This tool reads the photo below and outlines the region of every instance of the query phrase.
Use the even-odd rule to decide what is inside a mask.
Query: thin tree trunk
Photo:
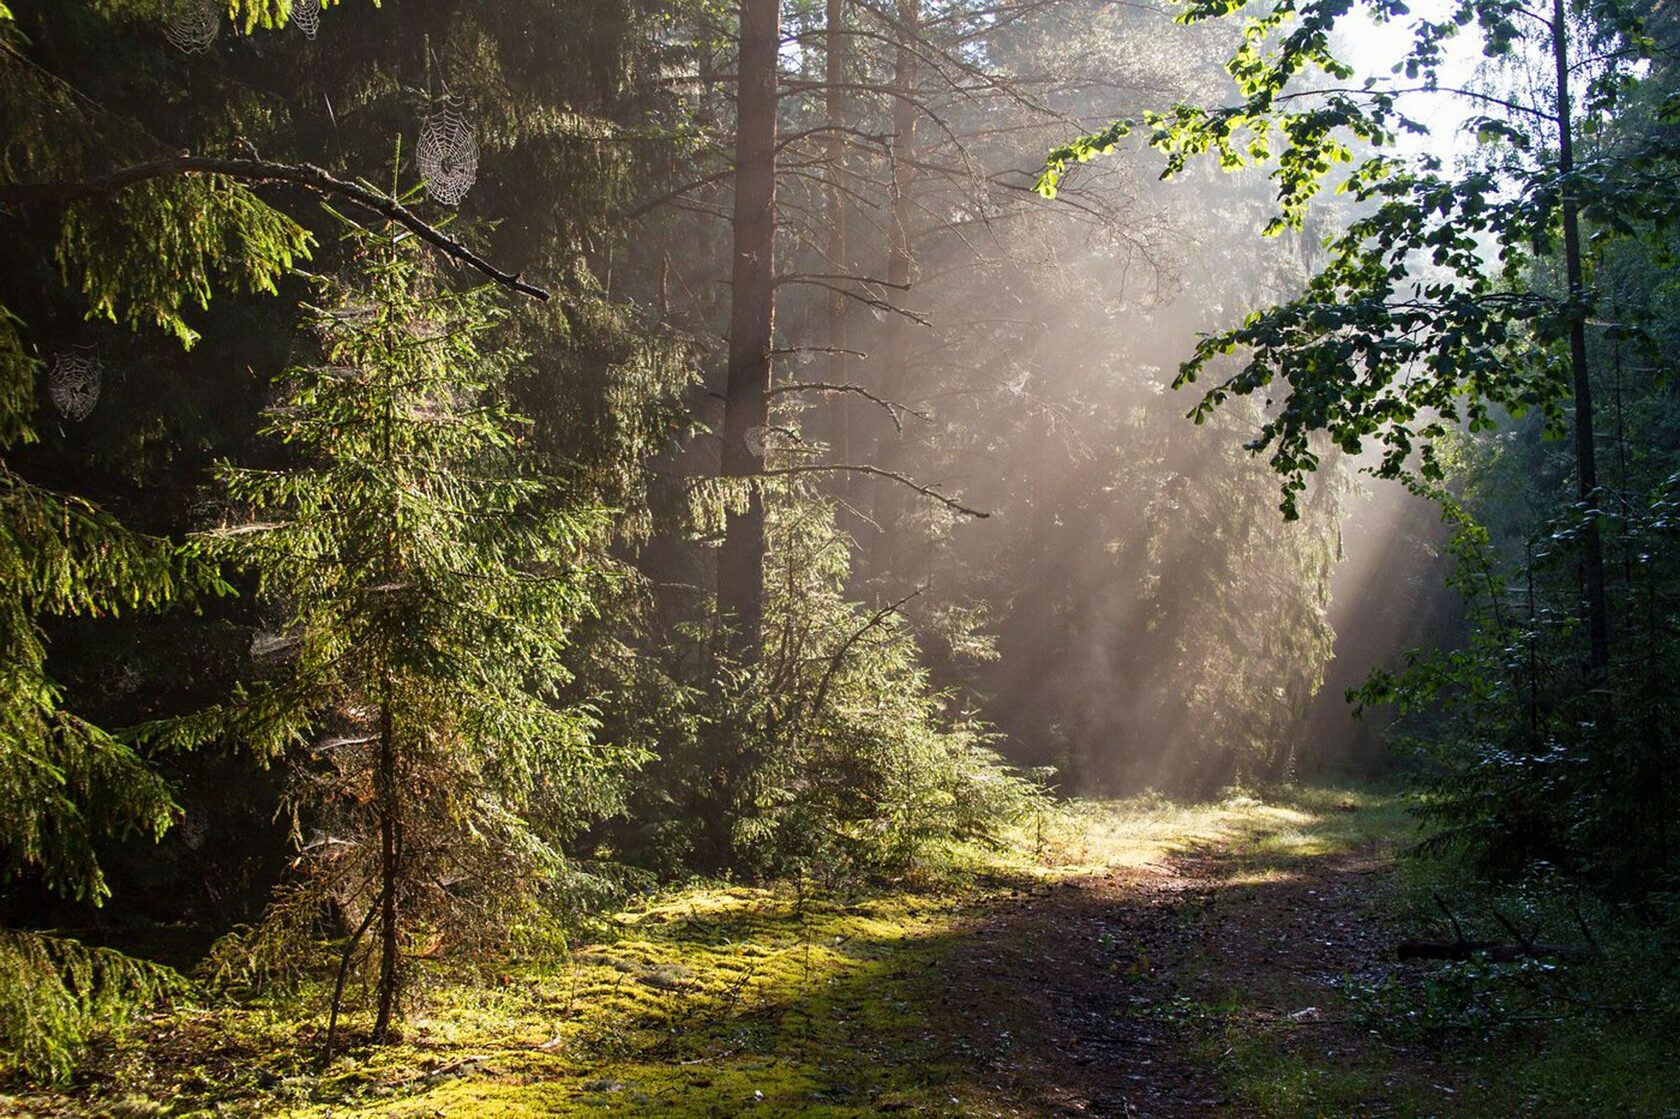
[[[355,950],[368,930],[380,914],[380,906],[371,903],[363,921],[350,938],[342,954],[336,975],[321,1063],[323,1067],[330,1066],[335,1052],[336,1030],[341,1010],[344,992]]]
[[[844,25],[845,0],[826,0],[825,19],[825,126],[830,130],[825,141],[828,183],[826,206],[829,227],[825,252],[828,272],[842,274],[849,271],[846,219],[846,199],[842,185],[848,143],[842,130],[847,126],[844,83],[847,63],[848,41]],[[830,349],[827,380],[834,385],[849,381],[848,358],[844,351],[848,348],[847,296],[839,290],[830,291],[827,303],[827,343]],[[852,405],[846,393],[835,393],[828,408],[830,458],[842,464],[852,462]],[[841,471],[836,480],[837,494],[843,504],[837,524],[855,538],[857,526],[845,507],[855,500],[854,474]]]
[[[396,1010],[401,977],[398,892],[401,881],[402,851],[400,785],[397,772],[398,760],[394,729],[392,655],[388,637],[381,651],[379,714],[379,746],[374,777],[374,789],[378,807],[380,850],[380,966],[376,990],[377,1008],[373,1039],[376,1044],[386,1042]],[[381,565],[383,583],[397,582],[399,562],[398,527],[401,523],[400,496],[393,488]],[[380,446],[386,470],[394,466],[395,395],[388,362],[384,364],[384,412]],[[387,345],[397,345],[397,340],[386,338]]]
[[[894,80],[896,95],[893,118],[891,199],[892,205],[887,277],[891,290],[905,299],[914,269],[909,235],[913,214],[913,163],[915,156],[915,108],[911,95],[917,79],[917,61],[913,42],[919,23],[919,0],[897,0],[896,13],[899,39]],[[876,526],[870,557],[870,577],[879,581],[897,569],[903,529],[899,523],[903,504],[902,491],[887,477],[879,477],[873,492],[873,516]],[[903,401],[908,381],[907,365],[910,319],[896,314],[890,316],[886,326],[879,396],[890,401]],[[903,434],[896,425],[882,425],[874,464],[887,471],[901,473],[904,454]]]
[[[398,891],[400,880],[400,829],[395,750],[390,702],[390,689],[388,685],[381,706],[379,752],[375,779],[379,802],[379,819],[381,874],[380,909],[380,963],[377,987],[377,1010],[373,1036],[375,1044],[387,1040],[394,1017],[400,981],[400,944],[398,920]]]
[[[1565,0],[1553,0],[1552,34],[1556,79],[1556,112],[1559,124],[1559,173],[1563,183],[1561,203],[1569,306],[1569,346],[1575,414],[1574,436],[1579,498],[1590,510],[1598,500],[1592,394],[1585,333],[1585,288],[1579,226],[1579,203],[1572,177],[1574,168],[1567,14]],[[1583,535],[1584,614],[1589,637],[1589,673],[1593,687],[1605,685],[1609,665],[1609,641],[1603,548],[1598,516],[1589,515]]]
[[[721,469],[726,477],[753,478],[763,471],[774,313],[775,157],[780,10],[778,0],[741,0],[730,334]],[[720,618],[730,632],[729,652],[738,664],[757,660],[762,642],[764,602],[765,521],[762,497],[755,486],[744,509],[729,513],[719,562],[718,599]]]

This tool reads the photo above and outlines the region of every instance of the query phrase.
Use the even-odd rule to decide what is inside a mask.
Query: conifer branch
[[[0,185],[0,207],[10,208],[38,203],[61,203],[114,194],[149,180],[186,175],[213,175],[249,182],[283,182],[301,186],[319,194],[338,197],[402,225],[428,244],[505,287],[544,301],[551,297],[550,291],[524,281],[519,274],[502,271],[473,250],[414,213],[399,200],[364,185],[336,177],[313,163],[290,164],[250,158],[234,159],[183,155],[132,165],[101,176],[81,180]]]

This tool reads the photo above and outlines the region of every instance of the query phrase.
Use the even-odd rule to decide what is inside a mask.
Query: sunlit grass
[[[1155,796],[1118,800],[1086,800],[1069,803],[1047,829],[1041,862],[1054,874],[1079,874],[1111,869],[1147,867],[1200,848],[1226,846],[1252,856],[1307,857],[1327,855],[1370,844],[1388,842],[1409,833],[1412,823],[1400,798],[1355,789],[1294,787],[1264,794],[1235,789],[1212,803],[1182,803]]]
[[[488,1069],[430,1084],[423,1080],[392,1097],[375,1085],[346,1098],[322,1099],[297,1114],[371,1115],[633,1113],[656,1103],[675,1114],[734,1114],[751,1105],[808,1115],[856,1114],[860,1107],[915,1100],[919,1106],[950,1105],[949,1093],[936,1099],[920,1089],[938,1067],[912,1007],[926,1000],[920,985],[945,941],[961,924],[960,898],[903,894],[844,905],[804,901],[788,891],[696,888],[664,897],[615,918],[616,937],[577,951],[564,965],[519,976],[519,993],[476,1008],[467,989],[448,989],[411,1022],[409,1056],[418,1076],[443,1056],[482,1050],[491,1057]]]
[[[1071,803],[1014,827],[1002,848],[978,844],[944,855],[945,878],[926,872],[846,901],[815,897],[787,883],[770,889],[703,883],[665,892],[601,920],[589,943],[516,961],[485,961],[464,972],[426,964],[427,982],[413,993],[402,1044],[374,1050],[353,1042],[368,1023],[353,1014],[346,1024],[352,1044],[330,1069],[317,1069],[325,992],[318,979],[294,993],[179,1018],[162,1028],[163,1041],[124,1054],[116,1092],[147,1083],[146,1096],[167,1093],[179,1110],[309,1117],[642,1113],[733,1115],[755,1107],[771,1114],[846,1115],[903,1109],[926,1115],[990,1113],[989,1097],[972,1069],[944,1048],[937,1027],[937,980],[964,937],[1005,897],[1019,897],[1069,878],[1109,870],[1169,874],[1174,857],[1217,850],[1230,887],[1289,884],[1305,861],[1393,836],[1402,815],[1384,798],[1342,790],[1301,790],[1269,795],[1235,792],[1208,804],[1178,804],[1159,797]],[[204,1054],[200,1064],[182,1067],[181,1050]]]

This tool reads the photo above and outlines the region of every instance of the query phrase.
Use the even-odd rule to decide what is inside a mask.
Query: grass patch
[[[1420,931],[1421,900],[1443,884],[1394,872],[1391,856],[1414,836],[1403,800],[1356,789],[1305,789],[1183,806],[1159,798],[1076,803],[1019,829],[1004,848],[948,852],[945,877],[884,885],[850,898],[816,897],[786,884],[769,889],[709,884],[668,891],[600,920],[588,943],[528,959],[429,964],[428,983],[413,994],[401,1044],[376,1049],[355,1043],[366,1023],[351,1016],[348,1050],[328,1069],[317,1068],[325,996],[319,984],[238,1004],[180,1008],[109,1044],[65,1093],[0,1097],[0,1114],[402,1117],[638,1114],[858,1116],[900,1112],[937,1116],[1007,1114],[1030,1084],[1005,1093],[943,1009],[948,978],[975,955],[976,933],[1003,912],[1031,911],[1083,875],[1112,870],[1155,896],[1115,894],[1102,937],[1065,932],[1074,953],[1115,954],[1115,989],[1159,993],[1128,1013],[1152,1020],[1193,1068],[1214,1070],[1231,1108],[1264,1116],[1680,1115],[1671,1070],[1680,1013],[1652,992],[1676,990],[1671,964],[1570,973],[1568,996],[1612,1009],[1581,1015],[1562,1002],[1525,1003],[1508,994],[1551,976],[1495,976],[1507,999],[1490,1016],[1548,1013],[1556,1019],[1477,1033],[1474,997],[1454,1016],[1444,990],[1393,981],[1387,958],[1394,930]],[[1127,906],[1168,905],[1162,951],[1140,972]],[[1023,1047],[1041,1044],[1036,1022],[1006,984],[982,997]],[[1040,1047],[1041,1075],[1054,1076],[1059,1049]],[[1057,981],[1031,970],[1004,983]]]
[[[1160,864],[1172,857],[1215,847],[1235,845],[1264,858],[1269,854],[1326,854],[1393,840],[1413,825],[1401,798],[1353,788],[1292,787],[1263,793],[1234,789],[1217,801],[1187,804],[1152,795],[1124,800],[1080,800],[1065,807],[1049,826],[1045,843],[1049,859],[1062,874],[1073,874]]]

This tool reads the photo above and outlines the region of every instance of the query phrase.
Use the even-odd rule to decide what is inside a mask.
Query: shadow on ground
[[[639,1114],[685,1116],[1051,1115],[1174,1116],[1243,1115],[1266,1109],[1266,1078],[1319,1078],[1326,1100],[1413,1098],[1429,1070],[1397,1072],[1345,1017],[1340,991],[1347,978],[1380,966],[1389,951],[1380,905],[1401,817],[1385,801],[1324,793],[1281,806],[1238,800],[1187,821],[1157,807],[1151,824],[1126,823],[1134,841],[1108,850],[1107,869],[1074,873],[1017,868],[955,892],[894,892],[839,906],[761,890],[693,891],[620,916],[611,935],[560,966],[505,975],[496,987],[440,988],[419,1011],[404,1046],[354,1053],[323,1074],[309,1067],[309,1028],[282,1033],[283,1013],[205,1013],[161,1022],[136,1050],[61,1105],[103,1097],[112,1113],[451,1116]]]

